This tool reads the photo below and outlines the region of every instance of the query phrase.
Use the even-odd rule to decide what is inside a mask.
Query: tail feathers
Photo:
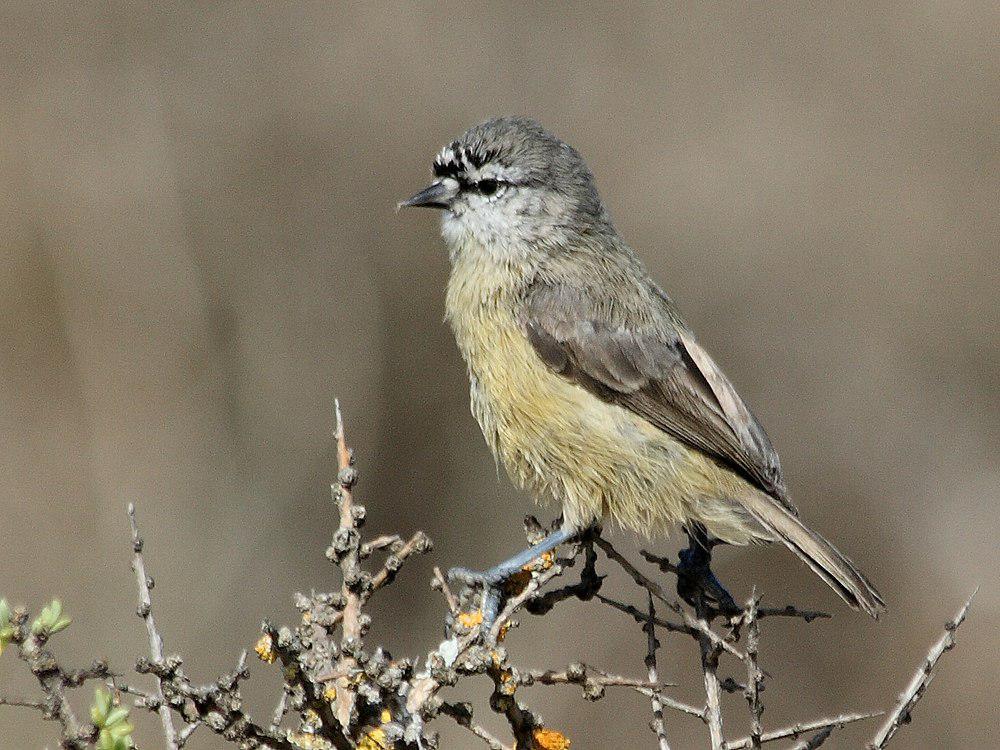
[[[782,541],[853,608],[862,610],[876,620],[885,607],[885,602],[873,585],[857,567],[821,535],[805,526],[802,521],[767,495],[755,492],[752,498],[744,499],[744,504],[749,513],[762,525]]]

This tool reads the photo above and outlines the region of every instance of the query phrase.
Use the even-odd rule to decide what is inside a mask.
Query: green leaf
[[[131,739],[130,735],[134,729],[133,726],[126,721],[108,727],[103,731],[107,731],[114,738],[120,738]]]
[[[72,621],[71,618],[63,617],[49,627],[48,631],[50,635],[60,632],[70,625]]]
[[[131,750],[135,747],[131,736],[117,736],[109,730],[102,730],[98,737],[98,741],[96,746],[97,750]],[[131,726],[128,730],[131,731]]]
[[[69,618],[62,618],[62,605],[59,599],[54,599],[49,604],[44,607],[39,615],[33,622],[31,628],[31,632],[36,635],[44,634],[49,635],[65,628],[70,624]]]
[[[93,724],[100,730],[96,746],[97,750],[131,750],[134,746],[131,735],[135,728],[128,721],[129,709],[116,704],[111,693],[101,688],[96,688],[93,705],[90,713]]]
[[[130,711],[124,707],[118,706],[109,713],[104,720],[103,725],[106,727],[111,727],[127,719]]]
[[[95,690],[94,702],[91,708],[91,718],[94,725],[100,728],[104,727],[108,716],[111,712],[113,707],[113,701],[110,693],[98,687]]]
[[[3,628],[9,624],[11,616],[11,610],[7,601],[5,598],[0,598],[0,628]]]

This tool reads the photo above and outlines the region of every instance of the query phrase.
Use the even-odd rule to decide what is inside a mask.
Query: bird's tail
[[[745,508],[757,521],[794,552],[799,557],[854,609],[860,609],[876,619],[885,608],[885,602],[873,585],[853,563],[821,535],[805,526],[801,520],[766,494],[754,492],[752,497],[744,499]]]

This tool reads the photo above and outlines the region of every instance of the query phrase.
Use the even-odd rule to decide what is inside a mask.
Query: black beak
[[[411,197],[397,204],[397,209],[404,207],[417,207],[448,208],[449,204],[448,201],[453,197],[452,192],[442,181],[437,181]]]

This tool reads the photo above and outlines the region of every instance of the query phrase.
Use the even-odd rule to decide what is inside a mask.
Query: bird
[[[881,594],[855,564],[803,521],[790,497],[776,451],[759,421],[683,320],[675,304],[648,273],[638,255],[619,234],[597,190],[593,174],[578,151],[528,117],[505,116],[479,123],[440,150],[433,162],[433,183],[397,206],[441,209],[441,231],[450,259],[444,314],[468,369],[472,411],[492,452],[516,484],[561,511],[561,525],[541,542],[482,573],[457,567],[449,577],[488,588],[488,616],[495,615],[501,584],[538,556],[609,522],[649,538],[682,528],[690,542],[680,553],[678,592],[692,605],[698,596],[721,612],[738,610],[732,597],[709,569],[714,546],[782,542],[849,605],[877,619],[886,606]]]

